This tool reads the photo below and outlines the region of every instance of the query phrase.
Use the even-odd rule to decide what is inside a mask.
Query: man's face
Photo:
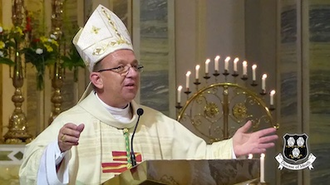
[[[129,66],[128,71],[124,73],[120,73],[115,70],[107,70],[100,72],[92,72],[95,74],[99,75],[98,81],[100,84],[95,86],[99,89],[98,95],[104,102],[111,106],[121,108],[125,107],[126,105],[134,99],[137,93],[139,86],[139,72],[135,70],[132,66],[137,67],[138,63],[132,50],[118,50],[106,56],[101,62],[102,69],[109,69],[113,68]]]

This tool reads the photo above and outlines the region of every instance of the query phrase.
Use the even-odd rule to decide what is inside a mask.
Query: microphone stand
[[[131,150],[130,155],[131,159],[132,167],[136,166],[136,158],[133,147],[133,139],[138,125],[140,118],[140,117],[144,112],[142,108],[138,108],[137,111],[138,119],[134,128],[131,139]]]

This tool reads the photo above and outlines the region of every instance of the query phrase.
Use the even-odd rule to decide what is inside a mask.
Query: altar
[[[16,145],[0,144],[0,184],[20,185],[19,184],[19,175],[18,177],[19,168],[21,164],[21,160],[23,159],[24,147],[26,145]]]
[[[105,185],[136,185],[140,184],[147,185],[181,185],[198,184],[221,185],[238,185],[258,183],[259,179],[260,165],[260,161],[257,159],[237,159],[219,160],[215,159],[213,160],[150,160],[144,161],[133,168],[122,173],[102,184]]]
[[[194,182],[213,182],[210,184],[242,184],[249,183],[251,184],[259,179],[259,159],[238,159],[236,160],[162,160],[144,161],[135,168],[128,170],[112,179],[104,183],[105,185],[112,184],[116,184],[120,185],[125,184],[139,184],[143,183],[148,184],[194,184]],[[20,185],[18,173],[24,151],[24,144],[16,145],[0,144],[0,184]]]

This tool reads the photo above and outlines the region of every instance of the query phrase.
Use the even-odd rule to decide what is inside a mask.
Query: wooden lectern
[[[259,177],[259,165],[260,163],[258,159],[232,159],[228,160],[151,160],[145,161],[113,178],[102,184],[105,185],[176,185],[223,185],[244,184],[248,184],[249,182],[256,181]]]

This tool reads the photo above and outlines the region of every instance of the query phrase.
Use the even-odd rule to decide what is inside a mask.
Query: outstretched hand
[[[260,130],[255,132],[249,133],[248,132],[252,125],[252,121],[248,121],[245,125],[238,129],[234,135],[233,138],[233,144],[234,152],[237,157],[250,154],[262,153],[266,152],[266,149],[274,146],[275,145],[274,141],[279,137],[275,134],[276,130],[275,128],[269,128]]]
[[[79,144],[79,140],[81,132],[84,130],[84,124],[76,125],[72,123],[66,123],[60,130],[58,136],[58,144],[61,151],[62,152],[64,152],[71,149],[73,145],[74,146],[75,146]]]

